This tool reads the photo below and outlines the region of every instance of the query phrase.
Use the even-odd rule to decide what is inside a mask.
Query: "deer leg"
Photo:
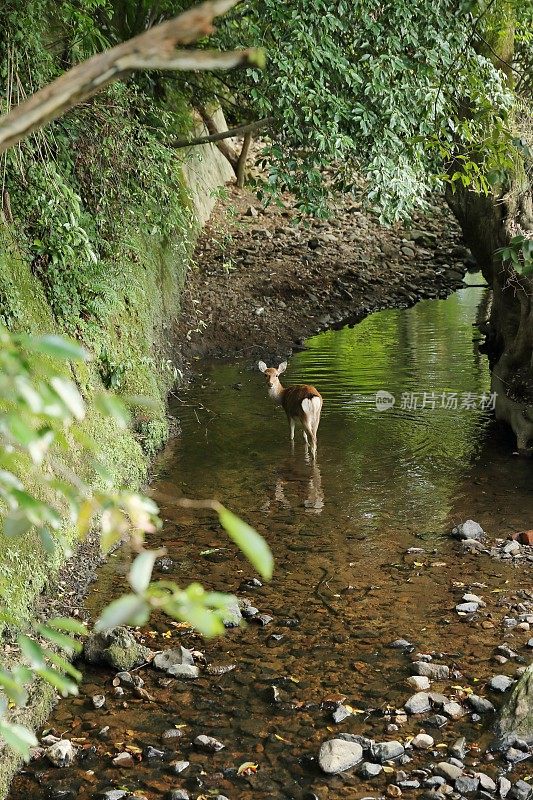
[[[290,437],[291,441],[294,441],[295,429],[295,421],[293,418],[289,417],[290,433]]]

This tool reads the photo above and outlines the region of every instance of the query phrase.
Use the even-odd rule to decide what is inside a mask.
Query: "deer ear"
[[[261,372],[265,372],[267,368],[265,362],[261,361],[258,362],[258,367]]]
[[[279,365],[277,372],[278,372],[278,375],[284,373],[287,367],[287,362],[285,361]]]

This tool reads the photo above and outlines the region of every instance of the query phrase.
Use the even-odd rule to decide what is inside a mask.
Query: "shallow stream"
[[[268,399],[262,375],[247,364],[201,364],[193,381],[170,405],[182,431],[161,454],[151,491],[166,523],[157,543],[165,546],[172,561],[170,571],[156,573],[186,585],[193,580],[249,598],[272,622],[228,631],[223,639],[208,643],[164,619],[154,619],[143,640],[154,650],[180,644],[203,651],[209,665],[237,665],[221,677],[204,672],[196,682],[164,681],[163,674],[147,667],[139,671],[153,702],[133,695],[114,697],[110,670],[88,667],[79,698],[62,701],[47,726],[76,741],[85,752],[74,766],[60,770],[38,758],[16,779],[10,798],[92,798],[109,789],[126,788],[152,800],[182,787],[194,798],[224,795],[232,800],[254,798],[356,798],[382,794],[390,774],[367,783],[352,772],[328,778],[315,765],[320,744],[340,731],[404,740],[427,725],[422,719],[412,720],[396,732],[387,732],[387,709],[401,707],[413,690],[406,685],[410,656],[387,645],[401,636],[462,674],[437,689],[451,695],[462,685],[485,694],[484,683],[494,673],[514,674],[517,664],[511,661],[501,666],[493,661],[495,646],[505,641],[525,657],[528,633],[502,633],[501,618],[521,592],[532,589],[527,566],[494,561],[484,555],[466,554],[449,535],[453,525],[472,517],[493,537],[533,527],[531,463],[512,454],[512,438],[491,419],[488,366],[477,346],[476,319],[487,300],[485,288],[464,288],[444,301],[423,301],[411,309],[376,312],[355,327],[319,334],[290,360],[286,383],[314,383],[325,397],[316,464],[307,459],[299,431],[291,453],[285,416]],[[254,573],[207,512],[189,512],[176,507],[175,498],[217,497],[265,535],[277,559],[274,580],[261,588],[241,587]],[[136,754],[148,746],[162,747],[162,733],[177,725],[183,733],[160,759],[143,757],[133,768],[119,769],[110,763],[115,754],[130,744]],[[93,614],[123,587],[120,552],[104,567],[88,603]],[[430,733],[443,746],[462,735],[483,748],[490,736],[486,723],[465,718]],[[459,617],[454,608],[468,588],[482,595],[488,607],[473,618]],[[226,745],[219,753],[206,755],[190,744],[199,733],[214,736]],[[338,726],[332,721],[331,711],[342,697],[355,713]],[[237,776],[234,769],[247,760],[259,764],[255,775]],[[435,762],[431,753],[418,753],[406,771]],[[170,760],[191,761],[182,775],[173,774]],[[107,706],[95,711],[90,697],[104,692]],[[97,736],[103,726],[110,726],[107,739]],[[382,392],[382,407],[376,408],[376,393]]]

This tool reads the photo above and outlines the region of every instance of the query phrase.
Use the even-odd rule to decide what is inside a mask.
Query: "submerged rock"
[[[61,740],[49,746],[45,751],[45,755],[50,762],[55,766],[61,768],[70,766],[76,758],[77,751],[70,740]]]
[[[362,760],[363,752],[362,747],[356,742],[351,742],[340,739],[332,739],[323,743],[320,749],[318,757],[318,762],[321,769],[328,774],[337,774],[345,771],[355,766]]]
[[[153,655],[153,651],[139,644],[128,629],[124,627],[117,627],[89,636],[84,645],[84,657],[89,663],[106,664],[118,670],[126,671],[150,661]]]
[[[498,746],[503,747],[513,743],[517,739],[522,739],[528,744],[533,744],[533,665],[530,665],[524,672],[513,689],[509,698],[501,710],[496,729]]]

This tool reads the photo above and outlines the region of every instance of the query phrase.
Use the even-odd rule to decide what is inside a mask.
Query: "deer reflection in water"
[[[321,514],[324,504],[324,492],[322,486],[322,478],[318,461],[306,455],[305,459],[290,457],[280,464],[277,472],[276,481],[270,496],[261,507],[261,512],[270,513],[280,507],[287,509],[304,507],[307,513]]]

